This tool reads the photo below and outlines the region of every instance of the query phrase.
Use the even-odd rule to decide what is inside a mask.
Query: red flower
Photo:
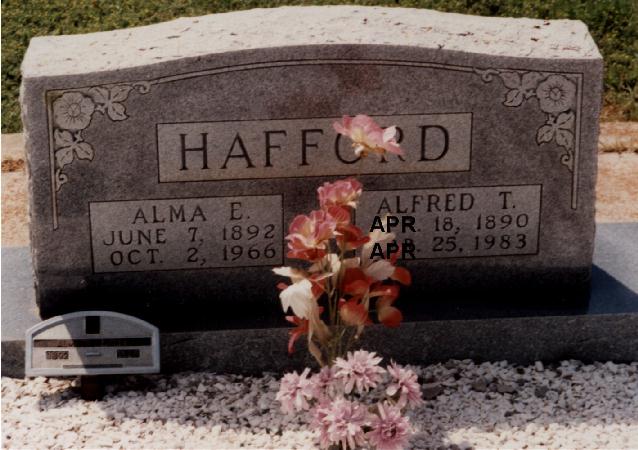
[[[396,286],[387,286],[384,295],[380,296],[376,303],[377,315],[378,321],[388,327],[398,327],[402,320],[402,313],[396,307],[392,306],[399,294],[399,288]]]
[[[368,294],[371,284],[373,280],[364,273],[360,268],[356,267],[357,268],[346,268],[342,282],[343,292],[353,298],[359,299]]]
[[[289,335],[288,350],[289,354],[294,353],[294,345],[298,338],[304,335],[307,335],[310,331],[310,321],[307,319],[303,319],[293,315],[291,316],[285,316],[286,320],[297,326],[289,331]],[[323,311],[324,307],[319,307],[318,312],[319,316]]]
[[[372,323],[368,315],[368,311],[364,304],[355,298],[352,298],[347,301],[343,299],[340,300],[339,307],[339,313],[341,318],[346,325],[357,326],[367,325]]]
[[[346,207],[338,206],[329,206],[324,209],[330,220],[336,223],[335,236],[340,247],[345,250],[353,250],[363,245],[368,242],[370,238],[364,234],[360,228],[352,224],[351,223],[351,215],[349,211]]]
[[[302,319],[298,317],[294,316],[286,316],[286,320],[287,320],[297,326],[289,331],[290,338],[288,344],[288,350],[289,354],[294,353],[294,345],[297,339],[302,336],[309,332],[309,321],[306,319]]]
[[[346,250],[353,250],[360,247],[369,241],[369,237],[365,235],[359,227],[351,224],[341,225],[337,227],[337,234],[338,232],[337,241],[342,249]]]
[[[395,267],[394,271],[390,278],[393,280],[397,281],[402,284],[407,286],[411,285],[411,275],[407,268],[401,267]]]

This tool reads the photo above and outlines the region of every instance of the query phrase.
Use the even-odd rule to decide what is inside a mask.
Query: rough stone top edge
[[[440,12],[421,9],[386,7],[338,6],[304,7],[300,6],[250,10],[179,19],[153,25],[88,34],[36,37],[31,40],[22,65],[24,78],[34,77],[70,75],[123,69],[191,57],[251,49],[307,45],[372,44],[410,46],[421,48],[441,49],[499,56],[551,59],[601,59],[600,54],[585,24],[580,21],[484,17]]]

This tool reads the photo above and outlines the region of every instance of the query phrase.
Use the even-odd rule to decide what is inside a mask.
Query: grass
[[[18,96],[20,81],[20,64],[31,37],[42,35],[73,34],[109,30],[155,23],[181,16],[192,16],[258,7],[271,7],[304,4],[339,4],[343,3],[428,8],[451,12],[496,16],[531,17],[547,19],[580,19],[587,24],[605,59],[605,115],[607,119],[638,120],[638,5],[635,0],[452,0],[334,1],[328,0],[306,1],[264,0],[126,0],[119,1],[83,0],[2,0],[2,66],[1,70],[2,88],[2,133],[20,132],[21,126]]]

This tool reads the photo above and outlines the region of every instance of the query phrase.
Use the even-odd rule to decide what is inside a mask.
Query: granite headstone
[[[417,225],[401,235],[415,245],[414,259],[402,261],[412,271],[414,282],[400,300],[409,310],[444,292],[553,291],[586,288],[591,272],[594,230],[594,196],[598,123],[602,84],[602,59],[585,25],[579,21],[488,18],[400,8],[337,6],[264,9],[184,19],[145,27],[83,35],[33,38],[23,62],[22,104],[30,180],[31,237],[38,300],[43,318],[79,309],[109,309],[135,315],[169,329],[260,327],[282,324],[272,267],[287,263],[284,239],[291,218],[316,207],[315,190],[322,182],[357,175],[366,188],[355,221],[367,229],[377,214],[410,215]],[[405,157],[358,160],[330,126],[344,114],[373,115],[382,126],[397,125]]]

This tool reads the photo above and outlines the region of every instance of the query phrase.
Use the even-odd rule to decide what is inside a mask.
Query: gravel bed
[[[75,380],[38,378],[29,380],[2,378],[2,424],[3,448],[142,448],[149,449],[172,448],[313,448],[313,431],[305,425],[299,416],[283,416],[273,398],[278,390],[278,379],[272,374],[254,377],[205,373],[183,373],[169,376],[126,377],[107,387],[108,394],[102,401],[88,402],[78,398]],[[603,363],[585,364],[573,360],[546,366],[539,362],[531,366],[517,366],[503,362],[478,364],[465,360],[414,368],[422,380],[425,404],[411,415],[417,432],[411,442],[412,448],[425,449],[505,448],[638,449],[638,363],[626,364]]]

